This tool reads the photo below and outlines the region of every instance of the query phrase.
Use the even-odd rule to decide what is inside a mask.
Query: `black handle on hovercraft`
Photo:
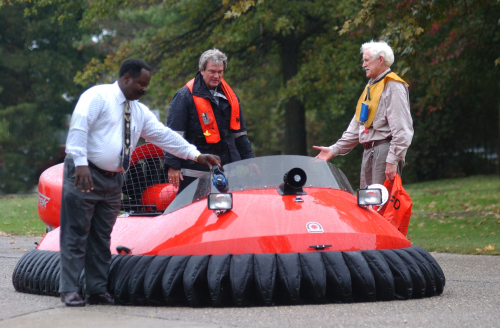
[[[220,192],[226,192],[228,189],[228,182],[223,172],[224,172],[222,167],[214,166],[213,169],[213,178],[212,182],[216,189]]]

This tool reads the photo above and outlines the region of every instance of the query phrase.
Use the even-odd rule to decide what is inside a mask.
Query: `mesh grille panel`
[[[124,184],[122,188],[122,210],[131,214],[144,215],[157,215],[162,213],[174,198],[177,191],[168,182],[168,167],[164,166],[163,152],[160,148],[152,144],[145,144],[135,149],[132,155],[130,169],[124,176]]]

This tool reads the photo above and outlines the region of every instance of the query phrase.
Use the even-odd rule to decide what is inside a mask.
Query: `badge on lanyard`
[[[202,113],[202,119],[204,124],[208,124],[210,122],[208,116],[208,114],[206,113]]]

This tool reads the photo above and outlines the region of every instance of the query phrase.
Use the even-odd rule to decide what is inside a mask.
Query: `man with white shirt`
[[[412,120],[410,112],[408,84],[391,71],[390,67],[394,61],[394,55],[390,46],[384,41],[377,42],[371,41],[362,45],[361,50],[363,57],[362,67],[366,70],[366,76],[370,79],[358,101],[356,112],[347,129],[336,143],[329,147],[312,146],[321,152],[315,157],[327,161],[338,155],[345,155],[360,142],[364,148],[359,187],[363,188],[371,184],[383,184],[386,179],[392,183],[397,172],[401,176],[407,150],[411,143],[413,132]],[[362,111],[367,108],[366,117]]]
[[[114,304],[114,297],[107,292],[108,274],[111,257],[110,248],[110,237],[112,229],[120,210],[123,175],[128,169],[131,154],[141,136],[163,149],[181,158],[193,160],[201,165],[221,164],[217,156],[203,155],[192,145],[158,121],[153,113],[137,100],[146,93],[151,78],[150,67],[138,59],[128,59],[121,65],[118,81],[113,84],[105,84],[92,87],[82,94],[73,113],[66,145],[60,225],[60,261],[61,269],[59,290],[62,302],[69,306],[85,306],[85,301],[79,293],[79,280],[81,272],[85,267],[86,298],[87,304]]]
[[[200,57],[199,64],[199,71],[193,79],[176,92],[171,102],[167,120],[167,126],[182,136],[190,143],[194,145],[203,153],[214,154],[220,156],[222,165],[236,161],[255,157],[248,138],[245,122],[238,97],[222,77],[227,67],[227,56],[216,48],[205,51]],[[168,178],[174,187],[179,187],[179,192],[195,179],[198,171],[203,171],[207,169],[190,160],[185,160],[171,153],[165,153],[165,163],[168,167]],[[253,172],[258,173],[258,168],[250,166]],[[181,167],[184,171],[186,176],[181,173]]]

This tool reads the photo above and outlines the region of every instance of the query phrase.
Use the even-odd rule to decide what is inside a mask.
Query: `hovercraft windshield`
[[[307,181],[303,188],[325,188],[342,190],[354,194],[354,192],[343,172],[332,164],[324,161],[305,156],[287,155],[283,156],[268,156],[248,159],[228,164],[223,166],[223,171],[228,183],[228,188],[227,192],[234,192],[247,190],[266,189],[277,189],[283,182],[283,175],[295,168],[299,168],[304,171],[307,176]],[[203,199],[206,199],[209,193],[215,193],[219,192],[213,184],[210,172],[206,172],[206,176],[201,176],[193,182],[180,193],[176,197],[168,207],[164,214],[170,213]]]

